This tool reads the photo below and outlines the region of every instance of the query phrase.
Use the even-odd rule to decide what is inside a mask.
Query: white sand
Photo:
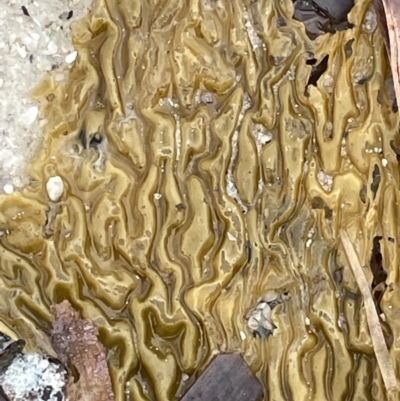
[[[45,122],[38,119],[39,108],[37,104],[29,98],[29,92],[43,77],[49,71],[55,68],[61,72],[74,61],[76,54],[71,42],[70,27],[72,22],[86,15],[91,4],[91,0],[1,0],[0,5],[0,167],[0,193],[9,193],[26,185],[29,181],[29,174],[27,170],[27,163],[42,144],[41,126]],[[23,6],[29,15],[25,15]]]

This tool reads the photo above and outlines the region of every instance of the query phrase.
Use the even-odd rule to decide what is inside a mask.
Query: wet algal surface
[[[338,240],[339,228],[345,228],[355,245],[370,282],[393,360],[400,359],[399,227],[398,218],[400,138],[389,67],[382,38],[369,1],[357,1],[349,14],[346,28],[310,38],[303,23],[293,19],[294,7],[292,1],[152,0],[96,0],[91,13],[72,28],[78,56],[66,82],[56,82],[51,73],[33,93],[40,100],[42,117],[46,119],[44,148],[30,167],[31,183],[23,192],[0,197],[0,318],[33,348],[50,352],[48,336],[52,322],[51,305],[66,299],[99,329],[101,341],[108,351],[108,361],[116,399],[169,401],[179,398],[217,352],[239,351],[265,388],[266,400],[384,400],[386,395],[370,338],[362,298]]]

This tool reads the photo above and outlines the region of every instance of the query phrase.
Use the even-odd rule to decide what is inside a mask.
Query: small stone
[[[36,106],[32,106],[27,109],[23,116],[23,119],[26,126],[28,126],[32,124],[37,118],[39,111],[38,107]]]
[[[215,103],[215,100],[213,94],[209,92],[203,92],[200,96],[200,100],[202,103],[211,105]]]
[[[236,237],[229,232],[227,232],[228,239],[231,241],[235,241],[237,240]]]
[[[38,33],[34,32],[29,32],[29,34],[24,35],[21,39],[22,42],[30,52],[35,52],[37,51],[39,42],[40,36]]]
[[[25,46],[19,46],[18,43],[16,47],[19,54],[22,58],[25,58],[27,54]]]
[[[63,193],[64,189],[64,184],[62,178],[59,176],[54,176],[49,178],[47,182],[46,187],[47,192],[50,199],[55,202],[59,200]]]
[[[8,194],[12,194],[14,191],[14,186],[11,184],[5,184],[3,187],[3,189],[4,193]]]
[[[265,145],[271,141],[273,137],[271,133],[267,131],[265,127],[261,124],[253,124],[251,131],[252,135],[255,140],[258,150],[259,150]]]
[[[217,356],[189,389],[187,393],[181,398],[181,401],[211,401],[216,400],[245,401],[256,401],[262,399],[263,392],[263,388],[256,378],[252,374],[248,366],[239,354],[234,353],[232,354],[221,354]]]
[[[328,174],[321,170],[320,170],[317,175],[318,180],[322,187],[325,191],[329,192],[332,190],[333,182],[333,176]]]
[[[72,64],[75,60],[77,56],[77,51],[75,51],[69,54],[65,57],[65,60],[67,64]]]
[[[57,53],[58,49],[58,47],[54,41],[50,41],[48,44],[47,49],[45,53],[45,54],[49,55],[53,55]]]

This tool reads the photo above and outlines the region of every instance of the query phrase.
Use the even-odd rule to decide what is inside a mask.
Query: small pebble
[[[77,56],[77,51],[75,51],[69,54],[65,57],[65,60],[67,64],[72,64],[75,60]]]
[[[11,184],[5,184],[3,187],[3,189],[4,193],[8,194],[12,194],[14,191],[14,186]]]
[[[53,55],[57,53],[58,49],[58,48],[57,44],[53,41],[50,41],[47,46],[47,51],[46,49],[45,54],[49,55]]]
[[[62,178],[59,176],[54,176],[49,178],[46,185],[46,189],[49,197],[54,202],[59,200],[63,193],[64,189],[64,184]]]

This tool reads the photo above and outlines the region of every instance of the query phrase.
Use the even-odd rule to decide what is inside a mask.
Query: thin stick
[[[397,0],[382,0],[383,7],[385,12],[389,40],[390,54],[390,63],[392,71],[395,91],[398,104],[400,100],[400,76],[399,78],[400,70],[399,71],[400,65],[399,43],[400,35],[400,21],[399,4]]]
[[[341,228],[339,235],[347,258],[363,297],[369,329],[376,357],[388,395],[391,393],[396,392],[400,390],[397,381],[392,360],[386,345],[379,319],[366,276],[361,265],[356,251],[346,231]]]

